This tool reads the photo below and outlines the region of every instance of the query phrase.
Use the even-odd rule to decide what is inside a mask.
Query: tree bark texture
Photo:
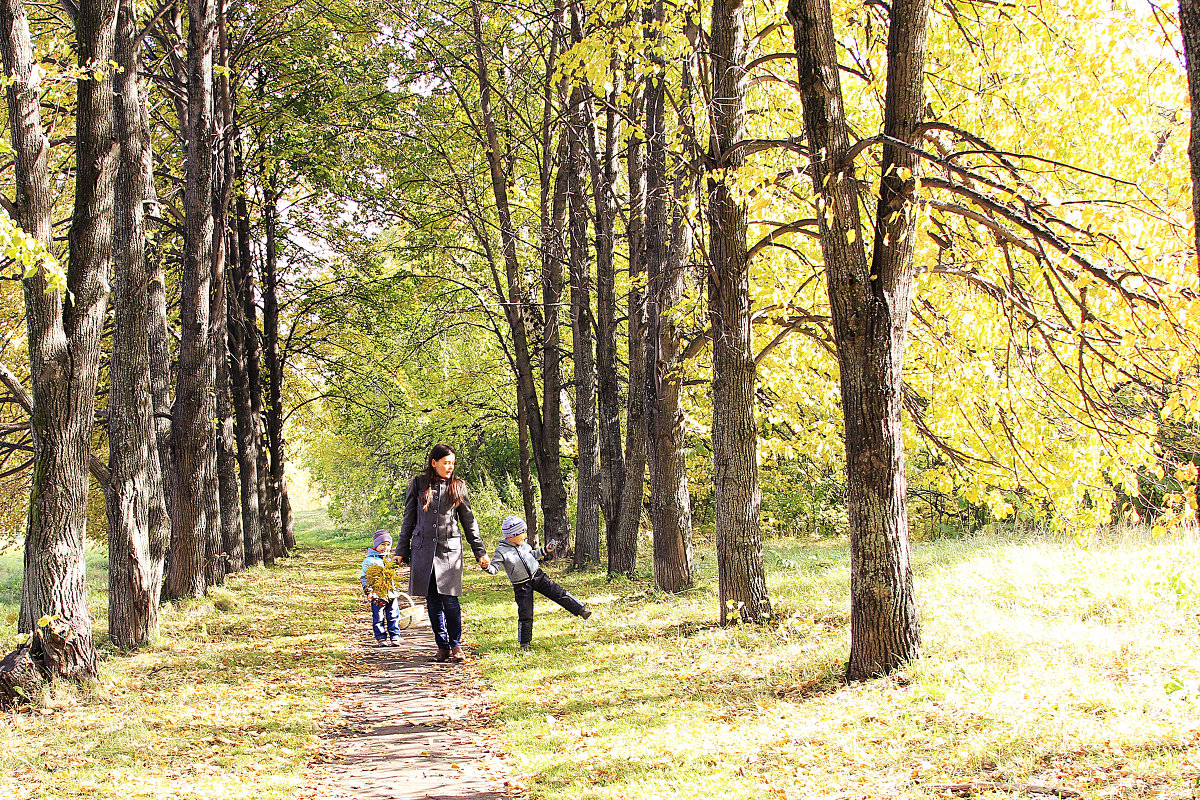
[[[617,309],[615,267],[617,202],[616,191],[619,162],[617,143],[620,123],[617,102],[621,89],[617,62],[613,64],[613,74],[618,77],[607,98],[602,147],[593,143],[592,185],[596,215],[595,231],[596,275],[596,353],[598,428],[600,456],[600,488],[606,540],[610,540],[615,532],[625,472],[622,444],[620,409],[621,403],[617,348]]]
[[[44,266],[24,281],[31,377],[31,427],[34,460],[26,537],[19,631],[33,631],[39,618],[53,616],[69,630],[74,646],[52,675],[72,680],[95,676],[97,658],[84,586],[84,556],[89,454],[102,324],[107,300],[107,252],[93,249],[102,242],[102,221],[92,215],[102,213],[106,195],[111,208],[113,143],[110,134],[106,150],[97,134],[106,120],[95,116],[104,93],[98,87],[81,88],[78,123],[80,168],[87,154],[98,159],[87,165],[93,184],[81,187],[71,234],[73,259],[67,266],[67,293],[50,290]],[[0,48],[8,81],[6,92],[14,165],[16,222],[48,251],[52,244],[53,197],[48,170],[49,143],[41,123],[38,76],[26,12],[20,0],[0,1]],[[79,27],[80,63],[106,65],[111,56],[112,36],[103,37],[95,5],[89,5]],[[107,122],[111,127],[111,83],[104,81],[110,100]]]
[[[211,548],[213,537],[219,545],[219,524],[209,516],[219,505],[215,497],[215,440],[212,422],[215,416],[215,382],[210,302],[213,223],[213,56],[216,26],[214,0],[188,0],[188,89],[186,113],[184,210],[185,214],[180,310],[181,337],[172,429],[172,455],[177,468],[170,556],[164,592],[165,598],[202,597],[206,591],[208,562],[220,554]]]
[[[629,372],[624,480],[619,498],[616,525],[610,526],[607,543],[608,575],[635,576],[639,531],[642,512],[647,454],[647,430],[645,418],[645,359],[638,356],[645,351],[646,326],[645,321],[645,293],[643,271],[643,238],[645,219],[646,189],[644,165],[644,148],[640,136],[632,135],[628,142],[627,166],[630,196],[627,230],[629,254],[628,330]],[[639,99],[629,109],[635,127],[641,112]]]
[[[531,469],[531,450],[526,408],[526,398],[522,392],[517,391],[517,418],[519,437],[520,476],[522,500],[528,530],[534,531],[538,530],[536,502],[536,491],[533,483]]]
[[[1191,110],[1190,136],[1188,150],[1193,192],[1193,212],[1196,223],[1195,242],[1198,261],[1197,270],[1200,276],[1200,0],[1180,0],[1180,24],[1183,41]]]
[[[541,232],[542,288],[543,295],[542,402],[542,448],[537,463],[543,502],[544,541],[555,540],[559,543],[558,554],[570,552],[570,525],[567,508],[567,496],[561,467],[562,409],[562,315],[560,311],[566,286],[564,278],[564,266],[567,260],[566,233],[568,211],[569,145],[567,133],[564,129],[559,138],[556,176],[548,210],[543,208]]]
[[[231,290],[228,263],[234,255],[228,249],[227,223],[234,179],[234,132],[232,98],[230,86],[228,41],[225,28],[226,0],[220,0],[217,11],[219,52],[222,69],[216,80],[215,115],[218,125],[217,177],[213,203],[214,222],[213,255],[212,317],[215,361],[217,428],[216,433],[218,489],[219,493],[223,563],[226,572],[242,572],[246,568],[239,481],[238,454],[232,396],[228,318]]]
[[[684,263],[690,251],[690,235],[683,241],[685,227],[678,210],[680,182],[669,165],[665,103],[665,63],[660,63],[661,74],[650,78],[645,94],[646,168],[647,193],[644,260],[647,272],[645,364],[645,406],[650,484],[651,522],[653,528],[655,584],[660,590],[674,594],[692,585],[694,578],[692,551],[690,502],[683,445],[682,378],[677,368],[678,346],[672,313],[684,294]],[[652,6],[652,20],[655,26],[662,24],[665,12],[661,0]],[[647,36],[652,41],[660,36],[653,26]]]
[[[594,337],[595,321],[592,314],[588,227],[589,207],[588,188],[589,158],[594,122],[591,116],[585,86],[575,86],[571,93],[568,126],[568,151],[569,259],[571,286],[572,346],[574,369],[577,458],[576,530],[573,563],[577,567],[600,563],[600,507],[601,495],[600,450],[597,414],[597,381]],[[577,3],[571,10],[573,39],[578,42],[584,39],[581,12]]]
[[[510,211],[507,182],[496,120],[492,106],[492,84],[489,71],[490,62],[484,47],[482,13],[478,0],[471,3],[472,27],[475,38],[476,73],[480,88],[480,117],[487,146],[487,156],[504,261],[507,298],[505,314],[513,344],[513,352],[517,375],[517,390],[521,393],[538,477],[546,535],[565,545],[569,542],[569,524],[559,450],[559,429],[558,396],[561,379],[553,374],[554,364],[543,364],[545,395],[545,414],[538,402],[520,284],[521,269],[517,252],[517,233],[513,225]],[[554,233],[553,218],[561,218],[557,212],[548,211],[543,201],[543,267],[550,258],[549,250],[558,242],[554,257],[558,273],[557,290],[560,297],[562,289],[561,266],[562,255],[561,224]],[[557,320],[546,319],[546,340],[556,333]],[[552,280],[544,279],[543,296],[554,296]],[[552,358],[559,359],[556,346]],[[565,200],[560,203],[565,215]],[[565,185],[560,195],[565,197]],[[547,232],[553,232],[548,242]]]
[[[268,401],[265,409],[270,463],[270,477],[273,511],[278,510],[280,538],[276,552],[276,557],[288,555],[295,545],[292,517],[286,491],[282,396],[283,362],[280,351],[279,334],[277,208],[278,196],[276,188],[268,179],[264,188],[266,238],[262,288],[264,304],[263,323],[263,349],[268,385]]]
[[[244,192],[239,192],[235,205],[236,224],[230,236],[237,246],[229,246],[231,291],[227,304],[230,372],[235,419],[235,433],[239,470],[244,560],[247,566],[257,566],[263,564],[263,538],[258,481],[258,443],[256,421],[253,414],[249,381],[248,339],[255,334],[248,329],[245,308],[247,302],[253,303],[250,281],[251,257],[248,216]],[[240,155],[235,158],[236,183],[241,187],[243,178]]]
[[[886,144],[883,151],[883,176],[870,264],[863,243],[853,166],[846,159],[850,145],[836,58],[836,43],[829,0],[790,0],[788,14],[795,32],[798,72],[815,189],[826,212],[818,216],[840,371],[847,454],[847,478],[851,539],[851,649],[847,675],[851,681],[890,673],[919,655],[920,639],[909,552],[901,411],[902,361],[912,291],[912,257],[916,220],[915,180],[919,163],[911,150]],[[899,0],[892,7],[883,133],[893,140],[914,143],[922,109],[928,0]]]
[[[113,344],[110,365],[109,415],[110,477],[106,492],[109,542],[109,640],[119,648],[132,648],[149,642],[157,633],[158,609],[169,530],[154,423],[154,402],[151,387],[149,318],[150,310],[146,256],[143,162],[149,139],[142,125],[144,102],[139,79],[137,9],[134,0],[119,0],[115,58],[119,68],[114,77],[116,132],[120,147],[114,210]]]
[[[709,312],[713,343],[713,408],[714,500],[720,610],[722,623],[737,619],[758,624],[770,618],[771,608],[766,586],[760,523],[761,498],[756,457],[755,368],[751,346],[751,323],[746,236],[747,216],[743,201],[736,197],[726,178],[708,178],[710,242]],[[712,82],[711,103],[712,159],[731,174],[744,165],[744,156],[734,147],[743,139],[745,126],[746,46],[742,0],[714,0],[710,35]]]
[[[262,545],[263,563],[270,566],[281,553],[283,545],[282,523],[279,512],[278,499],[271,487],[262,398],[260,330],[258,326],[255,296],[254,264],[251,252],[250,219],[244,192],[237,199],[239,248],[239,262],[245,273],[245,290],[242,299],[245,364],[250,406],[249,422],[253,456],[256,462],[255,476],[258,484],[258,499]]]

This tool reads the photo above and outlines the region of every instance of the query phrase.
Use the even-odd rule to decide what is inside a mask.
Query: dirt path
[[[487,728],[489,711],[484,687],[473,664],[440,664],[432,661],[433,639],[427,620],[423,619],[403,633],[400,647],[377,647],[370,641],[368,624],[363,619],[348,627],[348,634],[360,642],[358,667],[345,681],[321,743],[322,762],[312,768],[307,796],[321,800],[352,797],[356,800],[405,800],[423,798],[438,800],[489,800],[524,796],[512,781],[497,738]]]

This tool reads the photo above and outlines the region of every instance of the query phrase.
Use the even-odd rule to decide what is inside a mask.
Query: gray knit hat
[[[505,539],[520,535],[527,531],[527,525],[524,520],[517,516],[510,515],[504,518],[502,522],[502,535]]]
[[[385,530],[379,530],[374,533],[373,546],[376,550],[382,542],[392,543],[392,536]]]

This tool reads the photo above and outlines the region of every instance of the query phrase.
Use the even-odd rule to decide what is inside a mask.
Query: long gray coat
[[[463,558],[462,535],[466,538],[476,559],[485,555],[486,551],[480,536],[478,526],[466,496],[456,510],[450,508],[447,482],[439,479],[434,479],[431,502],[427,510],[422,507],[425,478],[420,475],[411,481],[407,489],[404,517],[396,551],[399,556],[410,563],[409,595],[427,596],[431,574],[435,577],[438,594],[460,596],[462,592]]]

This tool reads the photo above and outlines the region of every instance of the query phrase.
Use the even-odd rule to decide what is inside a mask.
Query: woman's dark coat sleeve
[[[486,549],[482,541],[477,521],[470,507],[468,497],[464,496],[463,500],[456,510],[461,529],[469,544],[476,559],[483,557],[486,553]]]

